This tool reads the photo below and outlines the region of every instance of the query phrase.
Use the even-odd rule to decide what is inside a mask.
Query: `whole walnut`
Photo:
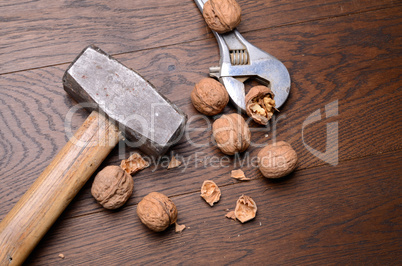
[[[268,145],[259,151],[258,156],[258,161],[259,169],[264,176],[268,178],[279,178],[287,175],[293,171],[296,167],[298,159],[297,155],[291,145],[284,141],[280,141],[276,143]]]
[[[151,192],[140,201],[137,207],[137,213],[142,223],[146,225],[150,229],[156,232],[159,232],[164,230],[172,224],[176,223],[178,213],[177,209],[173,201],[163,194],[156,192]]]
[[[208,26],[213,30],[219,33],[225,33],[231,31],[239,25],[241,21],[241,9],[238,3],[234,0],[209,0],[204,4],[203,11],[203,16]]]
[[[229,102],[229,96],[224,86],[219,82],[212,78],[204,78],[196,84],[191,94],[191,100],[195,108],[200,112],[206,115],[210,116],[215,115],[221,112]]]
[[[132,177],[119,166],[108,166],[103,169],[96,175],[92,185],[91,192],[93,196],[104,208],[109,209],[115,209],[121,207],[129,198],[133,192],[134,184]]]
[[[250,143],[251,134],[248,126],[242,116],[236,113],[231,114],[222,116],[214,122],[212,127],[213,131],[213,135],[218,146],[222,152],[228,155],[232,155],[236,153],[245,151],[249,147]]]
[[[275,110],[275,104],[274,95],[270,88],[261,85],[252,87],[245,97],[246,105],[246,111],[249,116],[253,118],[254,121],[258,123],[263,125],[267,125],[273,114]]]

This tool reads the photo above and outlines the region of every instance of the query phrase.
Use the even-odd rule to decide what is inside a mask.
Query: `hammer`
[[[160,94],[156,90],[153,86],[134,71],[126,67],[95,46],[91,45],[82,51],[65,72],[63,79],[64,89],[87,110],[92,112],[75,134],[56,156],[50,164],[0,223],[0,265],[22,264],[36,245],[91,176],[110,152],[124,136],[131,146],[136,147],[151,156],[159,156],[166,152],[170,146],[181,138],[187,118],[181,110]]]

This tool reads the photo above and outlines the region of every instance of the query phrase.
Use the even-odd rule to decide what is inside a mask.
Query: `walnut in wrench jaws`
[[[271,89],[265,86],[259,85],[260,86],[255,86],[250,89],[245,98],[246,106],[246,111],[249,116],[253,118],[254,121],[262,125],[266,125],[273,115],[276,109],[275,106],[274,94]]]
[[[266,125],[271,118],[275,110],[275,104],[274,95],[272,91],[268,87],[264,86],[256,86],[251,88],[245,98],[246,104],[246,110],[247,114],[253,118],[255,122],[260,123],[258,124]]]

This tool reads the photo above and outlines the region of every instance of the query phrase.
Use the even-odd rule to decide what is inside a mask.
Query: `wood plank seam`
[[[316,22],[325,20],[338,18],[345,17],[367,13],[372,12],[395,8],[395,7],[402,6],[402,4],[395,4],[397,5],[382,8],[370,9],[369,10],[352,12],[343,14],[326,17],[308,20],[301,21],[292,23],[287,23],[280,25],[255,29],[246,31],[242,31],[242,34],[261,31],[266,30],[279,28],[297,25],[301,25],[307,23]],[[125,55],[138,52],[152,50],[169,47],[185,44],[192,43],[208,39],[212,39],[215,37],[210,33],[207,38],[199,38],[194,40],[174,43],[171,44],[154,47],[145,48],[137,50],[133,50],[120,53],[112,53],[111,56],[116,56]],[[60,66],[69,64],[72,62],[61,62],[59,63],[46,65],[44,66],[29,68],[13,71],[0,73],[0,76],[4,75],[17,73],[21,72],[35,70],[50,67]]]
[[[396,150],[391,150],[386,152],[382,152],[382,153],[359,157],[351,159],[340,161],[340,163],[345,162],[357,161],[362,159],[366,159],[371,157],[375,157],[381,155],[386,155],[401,151],[402,149],[398,149]],[[250,184],[259,180],[263,180],[267,178],[265,178],[261,176],[260,177],[254,178],[248,181],[240,181],[233,183],[221,184],[217,185],[221,188],[238,185],[241,186],[243,182],[244,183],[246,182]],[[315,166],[308,168],[298,169],[294,171],[291,175],[298,173],[302,173],[309,170],[328,167],[330,166],[326,164],[324,164],[319,166]],[[63,218],[64,219],[72,219],[103,212],[105,210],[101,209],[96,211],[86,213]],[[193,190],[183,193],[181,193],[172,195],[168,195],[170,199],[171,198],[179,197],[188,195],[193,194],[200,193],[200,190]],[[126,207],[131,206],[135,206],[139,203],[128,203],[125,205]],[[290,177],[284,177],[284,179],[282,180],[273,180],[276,182],[280,182]],[[255,169],[256,172],[259,169]],[[265,191],[269,189],[268,187]],[[201,188],[201,183],[200,186]]]

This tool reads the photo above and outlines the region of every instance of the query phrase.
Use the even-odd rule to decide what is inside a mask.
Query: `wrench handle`
[[[194,0],[194,1],[199,9],[200,9],[201,13],[203,13],[203,8],[204,4],[209,0]]]
[[[0,223],[0,265],[18,265],[22,264],[40,240],[91,176],[101,163],[115,146],[121,138],[118,128],[103,115],[94,110],[76,133],[57,155],[50,164]]]

